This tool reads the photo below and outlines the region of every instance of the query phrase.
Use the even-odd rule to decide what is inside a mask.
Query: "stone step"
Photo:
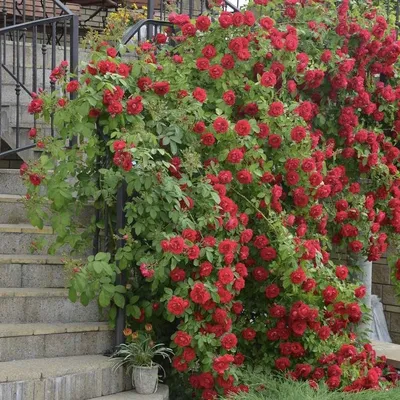
[[[131,389],[131,384],[123,369],[113,370],[113,364],[108,357],[96,355],[81,356],[35,359],[0,363],[0,399],[9,400],[86,400],[109,395]]]
[[[95,322],[104,320],[96,302],[91,302],[87,307],[79,303],[73,303],[68,299],[68,289],[40,288],[0,288],[0,324],[25,323],[50,323],[61,322],[65,323],[74,322]]]
[[[37,358],[74,356],[78,355],[103,354],[108,350],[112,349],[114,341],[114,331],[110,328],[106,322],[85,322],[81,323],[63,323],[49,324],[43,323],[21,324],[0,324],[0,362]]]
[[[27,224],[30,222],[28,218],[26,208],[24,202],[25,196],[20,195],[4,194],[0,194],[0,224]],[[79,222],[80,225],[87,226],[90,222],[91,217],[94,213],[93,208],[85,207],[84,211],[75,217],[76,222]],[[45,221],[45,223],[49,223],[51,221]]]
[[[66,285],[66,273],[64,269],[64,264],[60,258],[61,257],[25,255],[27,256],[15,255],[3,255],[0,255],[0,287],[7,288],[64,288]]]
[[[0,186],[2,194],[14,194],[25,195],[27,191],[22,179],[21,180],[20,174],[18,169],[0,169]]]
[[[0,254],[26,254],[33,253],[41,255],[48,254],[48,249],[56,240],[52,227],[48,226],[44,226],[42,230],[29,224],[0,224]],[[64,253],[70,254],[71,250],[68,246],[63,246],[57,250],[56,254],[60,255]],[[89,247],[85,254],[90,253]]]
[[[115,394],[107,396],[99,397],[93,400],[169,400],[169,393],[168,386],[164,385],[159,385],[156,393],[149,395],[141,395],[134,391],[128,391]]]
[[[384,342],[373,340],[371,343],[378,356],[386,356],[388,364],[393,365],[396,369],[400,369],[400,346],[399,344]]]

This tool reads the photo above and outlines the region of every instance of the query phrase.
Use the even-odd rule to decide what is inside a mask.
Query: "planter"
[[[132,376],[133,384],[137,393],[142,394],[152,394],[157,391],[159,366],[157,365],[152,367],[133,367]]]

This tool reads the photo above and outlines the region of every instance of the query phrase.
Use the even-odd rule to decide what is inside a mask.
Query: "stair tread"
[[[86,332],[107,331],[112,329],[107,322],[85,322],[65,323],[57,322],[55,323],[37,323],[15,324],[17,323],[9,324],[0,324],[0,338],[23,336],[34,336],[52,334],[69,333]]]
[[[20,254],[16,255],[12,254],[0,254],[0,264],[58,264],[63,265],[64,263],[62,257],[57,256],[43,255]]]
[[[30,224],[0,224],[0,234],[1,232],[10,233],[30,233],[45,234],[50,235],[48,234],[53,234],[53,230],[51,226],[44,226],[42,230]]]
[[[21,202],[25,197],[26,196],[11,194],[0,194],[0,202],[5,202],[10,203]]]
[[[9,297],[68,297],[68,289],[60,288],[0,288],[0,298]]]
[[[113,365],[110,361],[110,358],[100,355],[87,355],[85,356],[77,356],[35,359],[31,359],[14,361],[0,362],[0,382],[26,381],[33,380],[44,379],[50,377],[54,377],[68,375],[101,369],[109,368]]]
[[[158,389],[156,393],[149,395],[141,395],[134,391],[127,391],[114,394],[106,396],[98,397],[91,400],[167,400],[169,392],[167,385],[158,385]]]

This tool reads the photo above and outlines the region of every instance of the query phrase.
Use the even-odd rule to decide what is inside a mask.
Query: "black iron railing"
[[[51,70],[63,60],[68,60],[70,70],[76,72],[78,61],[79,38],[78,40],[79,24],[78,17],[71,12],[60,0],[47,0],[36,1],[16,0],[12,1],[0,0],[0,116],[0,160],[14,153],[18,153],[23,157],[31,157],[29,150],[36,146],[28,139],[28,132],[29,128],[42,129],[42,134],[55,136],[54,126],[39,125],[32,115],[27,114],[27,106],[32,98],[32,93],[36,93],[41,90],[56,90],[55,83],[49,80]],[[2,147],[2,142],[7,144],[6,150]]]

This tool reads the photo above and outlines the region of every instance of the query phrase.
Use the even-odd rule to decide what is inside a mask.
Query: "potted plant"
[[[153,360],[158,356],[171,361],[170,357],[174,352],[161,343],[155,344],[149,336],[140,336],[136,339],[134,339],[129,343],[121,344],[116,351],[111,357],[115,360],[115,369],[122,367],[126,367],[127,374],[131,374],[132,380],[132,384],[138,394],[151,394],[157,392],[158,382],[158,373],[160,368],[163,370],[162,366]]]

